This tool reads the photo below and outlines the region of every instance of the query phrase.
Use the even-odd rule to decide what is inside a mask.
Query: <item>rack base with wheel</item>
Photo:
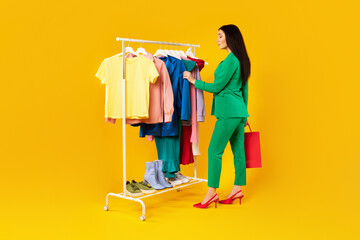
[[[142,206],[142,215],[140,216],[140,220],[143,221],[145,220],[146,209],[145,204],[141,199],[145,198],[164,193],[170,191],[177,190],[175,191],[180,192],[180,189],[194,184],[206,182],[208,181],[205,179],[201,179],[193,177],[186,177],[190,179],[191,179],[190,182],[183,184],[179,185],[169,189],[159,190],[157,192],[140,196],[138,197],[133,197],[127,196],[123,193],[117,193],[119,194],[113,193],[108,193],[106,196],[106,205],[104,206],[104,210],[107,211],[109,210],[109,196],[112,196],[129,200],[139,202]]]

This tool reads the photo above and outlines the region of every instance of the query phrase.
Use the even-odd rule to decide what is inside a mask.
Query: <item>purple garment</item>
[[[204,122],[205,112],[205,108],[203,90],[197,89],[196,89],[196,95],[197,113],[197,121],[200,122]],[[199,68],[197,64],[195,65],[194,71],[195,79],[200,80],[201,80],[201,78]]]

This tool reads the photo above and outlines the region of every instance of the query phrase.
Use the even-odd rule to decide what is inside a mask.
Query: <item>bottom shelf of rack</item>
[[[162,190],[157,190],[156,192],[142,195],[137,197],[132,197],[123,193],[114,194],[110,194],[110,195],[119,197],[123,198],[132,199],[141,199],[152,196],[175,190],[179,191],[180,189],[194,184],[206,182],[208,181],[205,179],[196,178],[192,177],[186,177],[191,180],[187,183],[184,183],[180,185],[175,186],[171,188],[167,188]]]
[[[190,177],[186,177],[190,179],[191,179],[190,182],[175,186],[174,187],[161,190],[158,190],[154,193],[144,195],[137,197],[135,197],[133,198],[140,199],[148,197],[155,195],[156,195],[170,191],[177,190],[177,191],[181,189],[180,188],[186,187],[195,184],[205,182],[207,182],[207,180],[203,179],[194,178]]]

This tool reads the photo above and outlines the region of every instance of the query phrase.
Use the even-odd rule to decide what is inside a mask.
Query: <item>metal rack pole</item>
[[[126,121],[125,102],[125,77],[125,44],[123,40],[122,43],[122,48],[123,52],[122,57],[123,72],[122,89],[122,115],[123,119],[122,123],[123,147],[123,190],[125,197],[126,195],[126,150]]]
[[[194,177],[196,180],[197,176],[197,157],[194,157]],[[194,47],[194,55],[196,58],[196,47]]]

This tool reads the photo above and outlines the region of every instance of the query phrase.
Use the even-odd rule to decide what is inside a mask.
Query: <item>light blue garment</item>
[[[197,114],[197,121],[200,122],[204,122],[205,114],[205,107],[203,90],[199,89],[196,89],[196,96]],[[201,78],[199,68],[197,64],[194,69],[194,71],[195,79],[200,80],[201,80]]]

